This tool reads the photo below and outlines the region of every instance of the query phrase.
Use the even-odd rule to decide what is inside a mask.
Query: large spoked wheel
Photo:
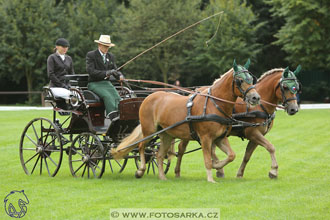
[[[101,178],[104,172],[105,166],[105,155],[104,148],[98,136],[91,133],[82,133],[77,136],[74,140],[70,148],[69,153],[69,163],[71,174],[75,177],[97,178]]]
[[[152,169],[152,172],[155,176],[156,172],[156,169],[158,169],[158,164],[156,154],[160,145],[159,138],[158,136],[157,136],[149,142],[148,146],[146,146],[145,151],[145,156],[147,172],[148,175],[151,169]],[[163,162],[164,173],[167,174],[168,171],[171,163],[171,161],[166,158],[165,158]],[[140,157],[138,156],[135,157],[135,164],[137,169],[139,169],[140,163]]]
[[[61,165],[63,153],[63,149],[60,135],[59,130],[56,125],[49,120],[45,118],[36,118],[29,122],[25,128],[22,134],[20,142],[20,151],[19,149],[21,163],[24,170],[27,175],[31,175],[34,173],[38,173],[41,175],[44,170],[49,176],[54,177],[57,173]]]

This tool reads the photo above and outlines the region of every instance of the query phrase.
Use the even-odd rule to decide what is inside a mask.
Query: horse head
[[[301,91],[301,84],[298,80],[296,76],[300,71],[301,70],[301,66],[299,65],[294,72],[290,71],[288,66],[283,72],[282,75],[277,87],[281,88],[280,89],[280,95],[277,91],[276,95],[281,97],[282,101],[282,104],[289,115],[294,115],[298,110],[297,98],[296,94]]]
[[[233,76],[234,80],[233,81],[233,93],[238,96],[243,98],[243,100],[247,103],[252,105],[256,105],[259,104],[260,100],[260,96],[255,89],[254,85],[256,82],[256,77],[251,74],[248,70],[248,68],[250,64],[250,59],[248,59],[248,60],[244,66],[238,65],[237,65],[235,60],[234,59],[233,68],[234,69]]]

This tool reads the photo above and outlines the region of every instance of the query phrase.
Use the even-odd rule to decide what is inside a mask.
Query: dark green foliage
[[[261,49],[257,55],[255,62],[258,65],[252,65],[251,70],[256,76],[260,76],[264,72],[273,68],[278,68],[287,66],[290,64],[285,59],[286,55],[285,51],[283,51],[281,46],[272,44],[272,42],[276,41],[275,35],[278,31],[284,24],[284,18],[277,16],[272,16],[272,13],[270,12],[271,6],[267,4],[265,0],[247,0],[247,4],[250,6],[256,17],[256,20],[251,25],[261,25],[256,32],[257,43],[262,45]]]
[[[116,49],[119,63],[122,64],[143,51],[149,48],[171,35],[193,23],[199,20],[200,16],[198,7],[199,1],[197,0],[191,1],[187,4],[188,1],[170,1],[166,0],[152,1],[145,0],[143,1],[132,1],[129,9],[122,8],[117,11],[116,22],[116,32],[113,32],[115,37],[119,38],[118,45]],[[192,48],[191,41],[195,35],[196,29],[190,29],[174,38],[169,40],[140,57],[133,62],[125,66],[123,70],[128,77],[159,80],[166,82],[179,78],[183,71],[187,68],[184,64],[184,59],[185,55],[183,51],[189,48]]]
[[[303,70],[298,78],[303,80],[304,90],[303,98],[317,100],[329,95],[327,88],[330,84],[329,74],[330,64],[330,48],[328,40],[330,25],[330,0],[308,0],[304,1],[288,0],[231,0],[184,0],[180,1],[168,0],[75,0],[61,0],[49,1],[45,0],[7,1],[0,1],[0,86],[2,90],[40,90],[48,81],[46,70],[46,59],[51,54],[56,38],[63,37],[69,40],[71,46],[68,53],[73,59],[76,73],[85,73],[85,57],[87,52],[98,47],[94,40],[99,38],[100,34],[110,34],[113,42],[117,45],[109,50],[116,55],[118,67],[133,57],[180,30],[202,19],[220,11],[224,11],[218,32],[217,31],[219,17],[215,17],[188,30],[143,55],[122,69],[127,78],[159,80],[172,83],[178,78],[183,86],[207,85],[231,68],[233,59],[242,65],[247,59],[251,58],[250,72],[258,76],[269,69],[288,66],[292,68],[301,63]],[[321,70],[323,79],[318,81],[309,75],[319,73],[315,70]],[[30,104],[34,98],[29,96]]]
[[[330,26],[330,1],[324,0],[306,0],[302,1],[290,0],[272,0],[268,3],[273,7],[271,10],[275,16],[279,16],[285,18],[285,23],[275,36],[279,39],[274,43],[283,46],[283,50],[287,52],[286,60],[290,62],[293,65],[302,64],[303,68],[308,69],[314,69],[318,68],[325,69],[330,69],[330,46],[329,42]]]
[[[213,36],[217,29],[218,23],[218,18],[214,18],[210,21],[204,23],[196,28],[197,31],[192,44],[194,46],[192,50],[185,50],[186,54],[186,61],[185,65],[189,72],[185,72],[183,75],[192,76],[194,77],[186,77],[187,83],[189,85],[203,85],[212,83],[214,79],[219,77],[219,75],[224,73],[231,68],[232,61],[236,58],[237,64],[243,64],[248,58],[252,59],[251,67],[259,64],[255,64],[255,58],[260,48],[256,41],[256,33],[258,26],[251,25],[255,18],[255,17],[250,8],[246,7],[245,3],[241,4],[240,1],[229,1],[217,0],[211,2],[203,12],[204,16],[212,14],[220,11],[224,11],[218,32],[214,38],[207,44],[205,43]]]
[[[67,33],[67,37],[70,41],[71,47],[68,53],[73,57],[75,72],[78,74],[86,74],[86,55],[88,51],[95,50],[98,44],[93,41],[99,39],[101,34],[110,34],[112,38],[111,39],[116,45],[116,37],[111,34],[114,32],[114,19],[112,15],[118,4],[116,0],[96,0],[90,1],[80,0],[69,3],[65,9],[66,16],[61,18],[61,22]]]
[[[38,90],[47,83],[46,65],[47,57],[51,52],[57,36],[61,36],[62,30],[61,32],[60,26],[55,17],[60,12],[47,1],[31,0],[25,1],[13,0],[2,2],[0,12],[1,22],[0,37],[1,35],[0,46],[0,76],[8,78],[18,83],[25,78],[28,91]],[[30,101],[32,100],[30,95]]]

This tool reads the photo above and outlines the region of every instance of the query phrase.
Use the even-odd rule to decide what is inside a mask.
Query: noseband
[[[243,95],[243,99],[244,101],[246,100],[246,96],[250,90],[251,90],[255,88],[256,78],[254,75],[247,70],[243,70],[238,73],[236,74],[234,74],[234,79],[232,85],[233,94],[234,94],[234,90],[235,84],[236,86]],[[248,75],[252,76],[253,80],[253,85],[252,85],[244,91],[241,86],[241,82],[236,78],[239,73],[240,75],[240,73],[244,73],[246,77]],[[245,79],[242,80],[246,81]]]

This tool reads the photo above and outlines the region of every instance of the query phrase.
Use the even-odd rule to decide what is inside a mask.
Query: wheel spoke
[[[41,135],[40,133],[41,137],[41,143],[43,143],[43,134],[42,136],[43,132],[42,133],[43,125],[43,120],[39,121],[41,122],[41,128],[40,126],[41,131],[40,129]]]
[[[101,168],[96,164],[92,161],[90,161],[93,165],[101,170]]]
[[[149,175],[150,165],[152,164],[148,163],[147,175],[148,173]]]
[[[36,166],[38,162],[40,157],[41,157],[40,153],[37,159],[31,172],[31,176],[32,175]]]
[[[46,137],[43,143],[43,147],[47,141],[48,137],[50,132],[51,124],[50,125],[48,131],[46,135]]]
[[[122,165],[116,160],[115,159],[116,163],[120,166],[121,169]]]
[[[85,162],[85,165],[82,175],[83,178],[87,165]]]
[[[38,141],[39,139],[39,138],[33,123],[31,124],[34,131],[35,135]]]
[[[81,159],[79,160],[71,160],[71,162],[83,162]]]
[[[112,165],[110,159],[108,159],[111,170],[112,173],[114,173]]]
[[[57,166],[56,162],[54,162],[54,160],[45,152],[44,153],[53,163],[57,168],[58,164]]]
[[[89,180],[90,177],[90,173],[89,168],[90,168],[88,164],[87,163],[88,168],[87,166],[88,178]]]
[[[29,150],[36,151],[36,148],[22,148],[22,150]]]
[[[51,142],[50,142],[45,146],[43,147],[46,148],[57,139],[56,135],[55,138],[53,138]]]
[[[79,152],[74,148],[70,148],[75,151],[75,153],[79,154],[82,158],[84,155]]]
[[[92,168],[94,167],[91,167],[92,173],[93,171],[94,178],[96,178],[96,174],[94,169]]]
[[[40,176],[42,173],[42,169],[43,159],[41,155],[40,166]]]
[[[152,165],[153,173],[155,176],[155,169],[154,164],[154,160],[151,161]],[[158,166],[157,165],[157,167],[158,167]]]
[[[26,137],[37,147],[38,147],[38,144],[29,137],[29,135],[25,134]]]
[[[76,174],[81,168],[85,163],[84,161],[77,169],[78,170],[74,171],[74,174]],[[85,170],[84,168],[84,170],[83,173]],[[82,175],[83,177],[83,174]]]
[[[48,172],[49,176],[51,176],[51,174],[49,170],[48,164],[46,158],[44,158],[46,167]]]
[[[39,154],[37,152],[36,154],[32,156],[29,160],[28,160],[23,164],[25,165],[30,161],[36,156]]]
[[[46,149],[46,151],[51,152],[62,152],[60,150],[48,149]]]
[[[152,162],[155,163],[155,164],[158,169],[158,164],[156,160],[154,159],[153,158]]]

